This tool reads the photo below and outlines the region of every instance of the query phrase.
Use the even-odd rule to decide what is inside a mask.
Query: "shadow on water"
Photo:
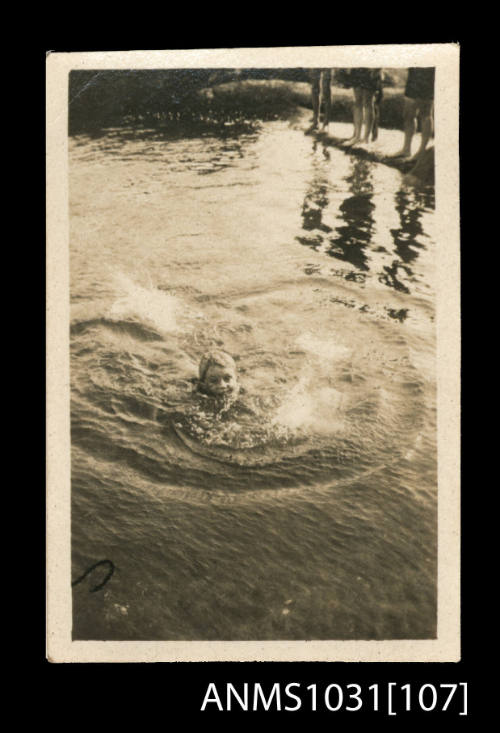
[[[352,173],[347,179],[352,196],[345,199],[339,208],[339,214],[346,224],[336,228],[337,236],[329,238],[329,246],[327,253],[336,258],[350,263],[359,270],[365,271],[369,270],[368,261],[365,250],[371,242],[374,223],[373,213],[375,206],[372,200],[373,196],[373,187],[371,179],[371,164],[361,160],[355,160]]]
[[[417,194],[410,195],[409,191],[401,190],[396,193],[395,198],[395,208],[400,218],[400,227],[396,229],[391,229],[391,233],[395,247],[395,251],[404,263],[409,263],[415,259],[418,255],[418,250],[423,248],[424,245],[416,239],[419,236],[426,236],[421,223],[421,217],[423,204],[422,197]]]
[[[394,209],[399,218],[400,226],[389,231],[394,245],[392,253],[395,257],[390,264],[378,264],[379,272],[373,271],[374,264],[370,260],[370,252],[388,252],[381,242],[376,240],[376,210],[377,206],[373,181],[373,162],[353,157],[351,159],[351,173],[345,178],[350,195],[343,200],[335,213],[342,223],[334,228],[325,222],[325,215],[332,209],[330,193],[334,191],[324,170],[316,168],[304,198],[301,214],[303,235],[297,236],[296,240],[301,244],[352,266],[355,270],[342,274],[345,279],[364,284],[366,277],[372,275],[378,277],[379,282],[396,291],[409,294],[414,275],[411,265],[417,260],[420,251],[427,247],[421,239],[427,237],[421,222],[424,211],[434,208],[434,190],[402,189],[396,192],[394,199]],[[405,320],[408,309],[387,309],[389,317],[401,321]],[[305,274],[313,274],[322,268],[318,265],[311,265]]]
[[[346,179],[352,196],[344,199],[339,208],[339,215],[345,223],[335,229],[335,235],[331,235],[333,228],[323,222],[323,216],[330,203],[329,193],[329,183],[325,176],[315,175],[306,194],[302,209],[303,230],[312,233],[305,237],[300,236],[296,239],[302,244],[308,246],[317,251],[322,250],[328,255],[352,264],[357,270],[367,271],[369,267],[365,250],[371,241],[374,220],[372,215],[375,207],[372,201],[373,186],[370,179],[371,163],[361,160],[354,160],[351,174]]]
[[[247,119],[237,116],[231,119],[223,120],[208,116],[200,116],[187,121],[183,119],[175,120],[151,119],[137,120],[130,118],[123,118],[119,124],[98,124],[92,125],[88,123],[82,128],[75,127],[70,131],[72,136],[83,136],[82,145],[86,144],[86,139],[101,140],[105,142],[132,142],[165,141],[206,137],[235,138],[244,134],[257,133],[261,127],[260,121]]]
[[[432,194],[415,191],[411,192],[403,189],[395,193],[395,207],[400,219],[400,227],[390,229],[394,244],[394,253],[398,256],[390,266],[384,266],[383,271],[379,276],[379,281],[400,292],[411,293],[409,284],[415,276],[409,265],[418,258],[419,250],[425,249],[425,244],[417,238],[426,236],[421,221],[423,210],[433,205]],[[403,282],[406,275],[407,281]]]

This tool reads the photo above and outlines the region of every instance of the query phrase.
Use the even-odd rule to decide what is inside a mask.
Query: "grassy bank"
[[[247,111],[260,119],[266,119],[273,116],[286,117],[298,106],[312,109],[311,88],[309,83],[278,80],[267,81],[248,80],[240,82],[224,83],[209,89],[200,90],[199,96],[210,100],[214,113],[229,114],[235,110]],[[385,88],[380,113],[380,126],[392,129],[402,129],[404,88]],[[352,122],[353,93],[351,89],[332,86],[331,120],[339,122]]]
[[[113,126],[160,126],[167,129],[187,125],[236,124],[251,121],[289,118],[298,107],[311,108],[311,88],[305,71],[300,70],[286,70],[295,74],[296,79],[256,78],[234,78],[235,74],[229,70],[200,70],[195,73],[189,70],[133,72],[127,71],[71,72],[69,94],[69,123],[70,135]],[[390,128],[402,128],[403,88],[385,88],[381,108],[380,126]],[[334,86],[332,90],[332,121],[352,122],[352,90]]]

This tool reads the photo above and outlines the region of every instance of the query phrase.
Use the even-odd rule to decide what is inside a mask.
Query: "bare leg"
[[[418,107],[418,103],[415,99],[405,98],[404,105],[404,141],[403,148],[396,153],[389,156],[389,158],[406,157],[411,157],[411,145],[414,133],[415,133],[415,118]]]
[[[370,135],[372,131],[374,119],[374,92],[367,90],[363,90],[363,108],[365,129],[365,133],[363,139],[363,143],[368,143],[370,139]]]
[[[374,116],[372,128],[372,141],[375,142],[378,137],[378,132],[380,116],[380,95],[376,92],[374,96],[373,103],[373,116]]]
[[[414,157],[416,159],[424,152],[431,137],[432,133],[432,101],[428,100],[419,100],[420,104],[419,106],[421,117],[421,140],[419,148]]]
[[[331,69],[325,69],[322,73],[321,77],[322,95],[322,100],[324,103],[324,116],[323,120],[322,129],[327,129],[330,121],[331,105]]]
[[[344,145],[351,146],[359,142],[361,138],[361,130],[363,119],[362,90],[356,86],[353,90],[354,95],[353,116],[354,130],[351,138],[344,142]]]
[[[319,116],[320,102],[320,80],[321,72],[317,69],[313,69],[310,76],[311,82],[312,105],[313,115],[312,123],[306,132],[310,132],[317,129]]]

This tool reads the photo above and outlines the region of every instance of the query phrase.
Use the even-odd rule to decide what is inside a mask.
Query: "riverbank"
[[[312,109],[311,88],[309,82],[278,79],[250,79],[210,82],[210,78],[193,79],[189,76],[177,79],[166,77],[160,79],[144,72],[131,78],[123,73],[109,71],[94,75],[72,76],[70,80],[69,133],[74,134],[97,131],[116,126],[159,126],[167,131],[179,124],[230,124],[244,121],[282,119],[288,119],[297,108]],[[399,87],[386,87],[380,111],[380,126],[389,129],[402,129],[404,90]],[[348,123],[352,120],[353,90],[332,86],[331,120]]]
[[[309,133],[324,145],[336,147],[359,158],[373,162],[381,163],[397,169],[407,177],[411,183],[419,181],[429,185],[434,183],[434,147],[429,147],[421,161],[410,160],[390,157],[401,149],[403,138],[402,131],[380,128],[376,142],[362,143],[346,147],[343,143],[352,136],[353,128],[352,123],[330,122],[327,130],[319,130]],[[296,124],[302,126],[306,131],[311,118],[309,111],[304,109],[301,114],[296,116]],[[413,140],[412,154],[416,153],[419,143],[419,136],[415,135]]]
[[[115,71],[90,79],[82,79],[70,88],[69,135],[80,134],[101,135],[113,128],[133,128],[137,134],[146,131],[170,138],[193,137],[215,134],[226,137],[236,136],[266,121],[283,119],[306,131],[310,124],[312,110],[311,87],[308,82],[279,79],[243,79],[215,80],[208,71],[201,79],[192,79],[192,74],[178,79],[167,77],[160,79],[143,74],[131,80]],[[345,151],[360,158],[394,167],[406,175],[414,173],[415,162],[389,158],[402,146],[404,88],[399,87],[385,87],[380,109],[379,136],[377,141],[368,145],[360,144]],[[352,90],[332,85],[331,121],[327,132],[318,131],[313,134],[322,144],[343,148],[342,143],[352,135],[353,101]],[[426,155],[425,165],[421,165],[413,182],[433,183],[433,152]],[[80,86],[84,80],[87,86]],[[414,146],[418,144],[415,135]]]
[[[287,114],[295,107],[312,109],[311,88],[310,83],[281,80],[249,80],[227,82],[197,91],[197,95],[204,106],[207,102],[212,110],[219,113],[232,110],[247,111],[266,120],[269,117]],[[404,89],[397,87],[385,87],[380,110],[380,126],[389,129],[402,129],[403,121]],[[352,121],[353,89],[331,86],[331,119],[340,122],[348,123]]]

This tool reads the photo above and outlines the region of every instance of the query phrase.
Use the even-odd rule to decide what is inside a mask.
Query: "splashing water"
[[[178,331],[182,328],[179,322],[183,306],[182,302],[176,296],[153,287],[145,287],[139,284],[123,273],[116,273],[113,278],[118,297],[110,308],[109,316],[113,318],[132,318],[150,324],[160,332],[165,334]]]
[[[307,430],[314,434],[325,435],[332,435],[345,429],[344,409],[345,405],[345,398],[343,394],[330,387],[323,387],[315,388],[312,384],[314,379],[313,375],[309,374],[301,377],[277,410],[272,421],[275,426],[283,426],[293,431],[300,430]]]

